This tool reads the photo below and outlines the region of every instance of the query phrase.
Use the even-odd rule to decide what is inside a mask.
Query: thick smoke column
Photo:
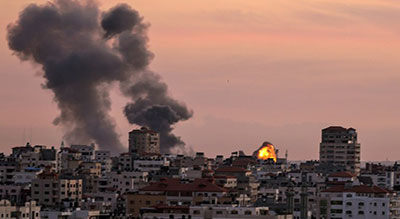
[[[182,153],[183,152],[190,153],[184,147],[184,142],[178,137],[171,133],[173,128],[172,125],[182,120],[187,120],[192,116],[192,112],[188,110],[184,104],[178,102],[167,95],[167,85],[159,81],[159,77],[151,72],[147,72],[140,76],[141,78],[138,82],[123,89],[126,95],[131,96],[134,101],[126,106],[124,111],[130,123],[148,126],[152,129],[160,133],[161,146],[162,144],[161,152],[164,153],[171,151],[171,148],[180,149],[176,152]]]
[[[148,66],[153,56],[147,49],[147,26],[143,21],[138,12],[132,9],[127,5],[119,5],[102,14],[99,10],[97,5],[91,1],[57,0],[42,6],[31,4],[21,12],[18,21],[8,26],[8,38],[9,46],[21,60],[28,60],[38,64],[42,67],[45,80],[43,87],[51,90],[54,94],[54,98],[60,110],[60,114],[54,121],[54,125],[60,125],[66,130],[65,137],[69,143],[88,143],[94,141],[102,148],[122,151],[123,147],[115,130],[115,122],[109,115],[111,104],[109,96],[109,89],[114,82],[119,82],[123,94],[131,98],[132,102],[127,105],[124,111],[130,123],[147,126],[160,132],[162,152],[169,152],[171,148],[177,147],[184,148],[182,141],[171,133],[173,124],[191,117],[192,113],[182,104],[168,96],[167,85],[161,82],[158,75],[148,70]]]
[[[124,112],[130,123],[148,127],[160,133],[161,153],[170,153],[172,148],[179,152],[188,152],[183,141],[178,137],[171,133],[173,129],[172,125],[180,121],[189,119],[193,113],[183,104],[168,96],[168,88],[166,84],[160,81],[160,77],[156,74],[148,70],[138,72],[128,81],[121,82],[121,89],[125,95],[131,98],[133,102],[128,104],[125,108]],[[144,68],[149,62],[153,55],[147,51],[146,46],[147,39],[146,32],[147,26],[143,24],[137,12],[132,10],[127,5],[121,5],[112,9],[103,16],[102,25],[106,32],[106,36],[113,36],[119,34],[117,43],[114,46],[121,54],[128,66],[133,71]],[[141,51],[139,52],[131,52],[133,51]]]

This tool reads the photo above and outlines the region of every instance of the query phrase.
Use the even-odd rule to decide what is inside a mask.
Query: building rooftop
[[[323,192],[345,192],[364,193],[372,193],[377,194],[382,193],[391,193],[391,191],[377,186],[358,185],[354,186],[348,187],[344,185],[337,185],[322,191]]]
[[[146,127],[142,127],[139,129],[131,130],[133,131],[129,132],[129,134],[133,133],[131,134],[147,134],[145,133],[154,134],[158,134],[157,132]]]
[[[336,177],[347,178],[351,178],[356,177],[356,175],[350,172],[346,171],[347,172],[338,172],[329,174],[328,177]]]
[[[349,128],[347,129],[341,126],[332,126],[328,127],[324,129],[321,130],[324,132],[346,132],[352,130],[356,130],[353,128]]]
[[[224,179],[233,178],[237,178],[235,176],[223,175],[217,175],[215,176],[214,177],[214,178],[219,179]]]
[[[215,172],[246,172],[249,170],[243,169],[245,168],[237,167],[229,166],[227,167],[221,167],[215,170]]]
[[[191,182],[183,182],[179,179],[175,178],[164,178],[157,182],[153,183],[139,190],[142,191],[165,191],[188,192],[229,192],[229,190],[225,188],[221,187],[220,187],[209,180],[207,179],[195,179],[195,181]]]
[[[239,159],[235,159],[232,163],[232,166],[241,167],[246,167],[246,166],[255,164],[258,162],[255,159],[251,158],[237,158]]]

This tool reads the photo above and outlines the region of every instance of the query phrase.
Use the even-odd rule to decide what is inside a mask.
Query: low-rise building
[[[37,205],[38,204],[34,201],[25,202],[23,205],[13,205],[9,200],[3,199],[4,200],[0,200],[0,218],[5,219],[15,219],[19,218],[24,219],[24,218],[31,219],[40,219],[41,217],[40,213],[41,207]]]
[[[147,172],[156,172],[158,171],[163,167],[171,165],[169,160],[165,158],[155,157],[147,157],[143,158],[138,158],[133,161],[133,164],[134,170],[142,171]]]
[[[162,179],[158,182],[153,183],[141,189],[136,193],[129,193],[125,195],[127,202],[127,207],[126,211],[131,215],[135,217],[139,216],[140,208],[150,207],[159,204],[166,204],[172,206],[187,206],[205,204],[221,204],[232,203],[235,197],[229,189],[217,186],[211,179],[196,179],[195,181],[191,182],[173,178],[168,179]]]
[[[95,145],[93,144],[89,145],[71,145],[71,149],[79,151],[81,154],[83,162],[84,161],[90,161],[94,160],[95,156],[95,152],[94,154],[95,149]]]
[[[328,218],[332,219],[337,218],[351,218],[364,219],[373,218],[390,219],[392,214],[391,203],[396,203],[397,198],[395,193],[386,189],[373,185],[372,186],[366,185],[355,185],[347,184],[345,185],[337,185],[322,191],[319,198],[317,209],[317,218]]]
[[[294,218],[290,215],[277,215],[273,212],[270,212],[268,207],[251,207],[227,206],[229,205],[224,206],[220,206],[190,206],[190,214],[192,219],[214,218],[223,219],[235,218],[250,219],[255,218],[255,219],[259,218],[270,219],[290,219]]]

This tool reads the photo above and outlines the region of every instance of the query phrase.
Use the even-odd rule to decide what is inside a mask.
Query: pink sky
[[[285,150],[289,150],[289,159],[317,159],[321,128],[331,125],[351,126],[358,130],[362,151],[362,160],[398,160],[399,151],[397,136],[400,131],[400,54],[400,3],[396,0],[347,0],[333,1],[301,0],[297,1],[287,0],[274,1],[256,0],[208,0],[196,1],[174,0],[132,0],[126,2],[139,11],[151,25],[149,32],[150,48],[156,55],[151,65],[152,70],[158,72],[168,84],[172,95],[187,104],[195,113],[193,119],[176,125],[176,133],[182,136],[183,140],[197,151],[203,151],[209,156],[220,154],[228,155],[232,151],[241,149],[250,154],[265,141],[273,142],[283,155]],[[8,153],[11,146],[19,145],[31,139],[33,144],[59,145],[62,138],[62,130],[52,125],[52,120],[59,114],[50,91],[41,89],[42,78],[36,76],[40,68],[29,63],[22,63],[8,50],[6,39],[6,25],[16,20],[20,10],[29,3],[42,3],[47,1],[15,0],[1,2],[0,25],[0,66],[0,149]],[[113,99],[112,116],[116,119],[123,142],[127,143],[127,134],[132,128],[123,116],[122,109],[126,102],[115,89],[112,95]],[[101,4],[105,10],[120,1],[103,0]]]

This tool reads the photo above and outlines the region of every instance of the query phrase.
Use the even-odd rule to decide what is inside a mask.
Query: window
[[[245,211],[245,215],[252,215],[252,212],[250,210],[246,210],[248,211]]]
[[[238,211],[236,210],[232,210],[231,213],[233,215],[237,215],[238,213]]]
[[[360,206],[364,206],[364,203],[363,202],[359,202],[358,205]]]
[[[339,213],[339,214],[343,212],[342,209],[331,209],[331,213]]]
[[[351,215],[352,213],[352,211],[346,211],[347,216],[348,215]]]
[[[359,211],[358,214],[360,215],[364,215],[364,211]]]
[[[216,211],[216,214],[219,215],[220,215],[224,213],[221,211]]]
[[[200,211],[199,210],[195,210],[194,209],[193,214],[198,214],[196,215],[200,214]]]
[[[352,202],[347,202],[346,205],[348,206],[352,206]]]
[[[331,205],[341,205],[344,203],[341,201],[331,201]]]

